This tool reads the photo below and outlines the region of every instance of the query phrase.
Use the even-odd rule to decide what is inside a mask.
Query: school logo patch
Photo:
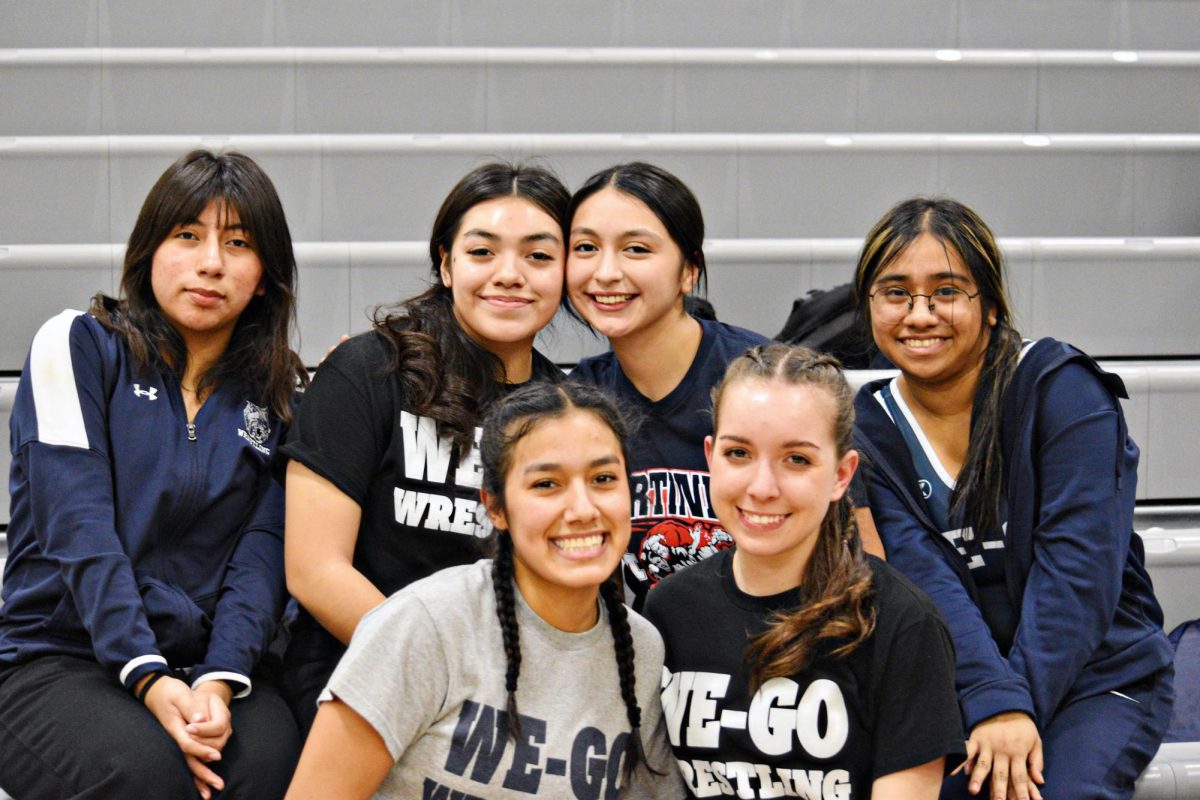
[[[706,558],[733,545],[733,538],[716,523],[705,520],[682,520],[669,518],[657,522],[646,529],[638,554],[639,565],[643,566],[650,583],[654,584],[676,571]]]
[[[271,431],[268,410],[248,401],[243,411],[243,418],[244,428],[238,431],[239,436],[245,439],[256,449],[266,455],[270,455],[270,450],[262,445],[269,438]]]

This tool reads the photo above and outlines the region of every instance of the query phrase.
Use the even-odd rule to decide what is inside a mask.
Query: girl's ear
[[[439,269],[442,282],[446,288],[452,288],[452,283],[450,265],[450,259],[446,250],[443,246],[439,246],[439,254],[441,261]]]
[[[711,472],[713,446],[714,440],[712,435],[707,435],[704,440],[704,451],[707,465]]]
[[[835,484],[831,498],[831,502],[839,501],[845,494],[849,487],[860,460],[856,450],[849,450],[840,460],[837,467]]]
[[[481,489],[480,494],[481,502],[486,510],[487,515],[494,528],[501,530],[509,530],[504,512],[499,508],[495,497],[485,489]]]
[[[699,276],[699,268],[692,261],[686,261],[683,268],[680,287],[682,294],[688,294],[696,287]]]

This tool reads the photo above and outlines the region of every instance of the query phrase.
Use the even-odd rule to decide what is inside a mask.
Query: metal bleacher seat
[[[428,269],[423,241],[442,195],[463,172],[486,157],[539,157],[572,184],[615,160],[651,159],[680,174],[698,192],[708,224],[709,294],[721,319],[772,334],[781,328],[794,297],[849,280],[860,237],[891,203],[916,193],[950,194],[974,206],[1003,238],[1019,325],[1027,336],[1054,335],[1080,345],[1123,377],[1132,395],[1124,407],[1142,452],[1137,523],[1170,622],[1200,615],[1193,588],[1200,574],[1200,219],[1200,3],[1195,0],[738,0],[509,0],[356,0],[332,5],[312,0],[220,0],[174,7],[148,0],[5,0],[0,13],[0,425],[5,430],[17,374],[39,323],[65,307],[83,308],[94,291],[116,291],[124,242],[149,185],[169,162],[190,147],[237,148],[260,160],[277,183],[298,245],[301,355],[311,365],[341,333],[366,328],[369,308],[420,289]],[[1138,799],[1200,797],[1200,742],[1165,746],[1138,786]],[[539,342],[563,365],[600,350],[604,343],[562,319]]]

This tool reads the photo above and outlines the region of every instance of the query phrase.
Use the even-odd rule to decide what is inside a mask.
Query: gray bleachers
[[[321,0],[212,0],[173,14],[153,0],[5,0],[5,24],[0,26],[0,47],[415,46],[489,46],[822,47],[960,47],[991,48],[1200,49],[1200,9],[1190,0],[908,0],[896,3],[814,0],[623,0],[515,0],[501,4],[485,0],[410,0],[400,13],[392,0],[356,0],[338,5],[335,13]]]
[[[540,156],[573,185],[594,171],[616,161],[644,158],[660,163],[689,180],[704,206],[710,237],[723,238],[861,237],[884,209],[915,192],[957,196],[977,209],[1001,234],[1027,236],[1200,236],[1200,134],[1117,135],[929,134],[568,134],[304,134],[207,136],[16,137],[0,140],[0,184],[21,203],[8,203],[0,221],[0,242],[15,244],[122,242],[151,182],[175,156],[195,146],[234,147],[260,160],[277,182],[297,240],[334,241],[421,239],[443,194],[464,172],[488,156],[512,158]]]
[[[1132,391],[1125,410],[1142,452],[1139,500],[1192,502],[1178,520],[1143,502],[1149,562],[1172,620],[1197,615],[1192,531],[1200,514],[1200,322],[1193,311],[1200,284],[1200,6],[1195,0],[738,0],[412,0],[353,0],[333,6],[313,0],[215,0],[174,10],[152,0],[7,0],[0,11],[0,265],[0,372],[17,370],[37,324],[63,307],[82,307],[95,290],[114,291],[123,243],[150,183],[172,159],[193,146],[236,147],[261,160],[279,187],[299,247],[301,352],[311,364],[340,333],[364,328],[368,307],[418,289],[426,274],[422,242],[444,191],[482,158],[538,155],[572,183],[616,160],[652,159],[677,172],[697,190],[708,220],[711,295],[723,319],[774,334],[796,295],[847,281],[859,238],[890,203],[916,193],[948,193],[974,206],[1004,239],[1019,322],[1027,336],[1056,335],[1108,359]],[[1164,750],[1139,785],[1138,799],[1199,796],[1200,753],[1194,744]],[[572,325],[560,323],[539,341],[566,364],[602,346]],[[12,382],[0,380],[0,417]]]
[[[1200,316],[1192,313],[1193,299],[1200,295],[1200,238],[1140,238],[1000,239],[1008,260],[1012,298],[1019,327],[1031,335],[1050,335],[1070,341],[1098,357],[1195,356],[1200,350]],[[341,333],[366,329],[373,306],[421,291],[428,275],[427,245],[423,242],[298,242],[300,353],[312,365]],[[772,335],[782,328],[794,298],[813,288],[824,288],[850,280],[860,243],[858,239],[712,239],[705,246],[709,263],[709,295],[722,319]],[[6,310],[0,341],[0,370],[20,370],[33,332],[44,321],[64,307],[82,308],[94,290],[115,291],[119,277],[123,245],[0,245],[0,296],[25,298]],[[603,349],[603,342],[564,318],[542,337],[541,346],[556,362],[569,364]],[[1148,326],[1143,316],[1130,310],[1152,301],[1157,316],[1174,320],[1171,326]],[[1114,313],[1096,314],[1101,307]]]
[[[229,85],[239,85],[238,133],[354,133],[745,132],[890,132],[1165,133],[1200,132],[1200,52],[1071,50],[622,48],[599,51],[586,48],[161,48],[0,50],[0,105],[9,110],[0,121],[0,135],[183,134],[224,130],[210,109],[220,105]],[[164,115],[179,87],[188,86],[192,101]],[[65,103],[27,102],[48,84]],[[1162,104],[1164,92],[1175,102]]]

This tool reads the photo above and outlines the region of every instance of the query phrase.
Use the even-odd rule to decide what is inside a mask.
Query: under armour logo
[[[147,397],[149,400],[153,401],[157,399],[157,387],[151,387],[146,390],[141,389],[140,384],[136,383],[133,386],[133,393],[137,396]]]

